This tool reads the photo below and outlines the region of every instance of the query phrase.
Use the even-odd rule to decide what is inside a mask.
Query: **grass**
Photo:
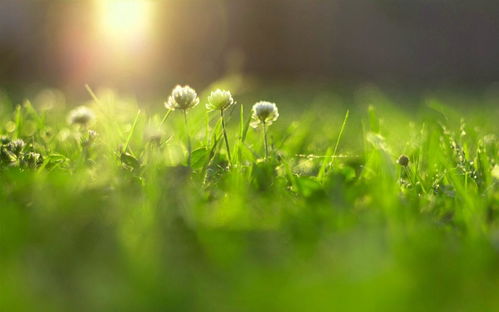
[[[201,104],[188,112],[189,128],[184,127],[183,112],[167,114],[162,105],[143,105],[109,91],[93,93],[88,105],[96,114],[96,122],[88,127],[69,126],[65,120],[69,109],[50,97],[41,103],[26,102],[13,108],[1,103],[0,132],[4,137],[0,177],[0,311],[96,311],[383,311],[493,311],[499,309],[499,220],[497,108],[488,104],[460,108],[458,99],[435,97],[424,98],[424,105],[408,108],[373,88],[362,89],[348,100],[328,91],[266,89],[257,92],[240,92],[235,106],[224,114],[228,138],[223,138],[220,115],[205,111],[206,91],[201,96]],[[262,129],[249,128],[251,105],[262,97],[278,102],[280,117],[268,130],[269,158],[265,157]],[[18,154],[5,152],[9,141],[21,138],[26,144]],[[409,157],[409,164],[401,167],[396,160],[403,154]],[[226,143],[230,141],[231,163],[230,167]],[[188,161],[188,143],[193,147]]]

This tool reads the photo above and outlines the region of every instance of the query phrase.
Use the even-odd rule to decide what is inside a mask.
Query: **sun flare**
[[[97,0],[100,32],[113,41],[118,42],[131,42],[145,38],[149,34],[151,27],[151,20],[152,16],[151,1],[143,0]]]

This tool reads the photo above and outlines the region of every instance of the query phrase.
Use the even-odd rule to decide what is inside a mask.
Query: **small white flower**
[[[33,169],[38,167],[43,164],[44,159],[42,155],[38,153],[34,152],[29,152],[25,154],[24,154],[21,159],[21,166],[28,168],[32,168]]]
[[[277,120],[279,116],[278,109],[275,103],[265,101],[261,101],[253,105],[252,112],[252,118],[251,127],[256,128],[261,124],[270,125]]]
[[[83,126],[85,126],[91,123],[95,118],[93,111],[85,106],[79,106],[74,109],[69,113],[68,118],[68,122],[71,124],[77,124]]]
[[[182,86],[178,85],[173,89],[172,93],[165,104],[165,107],[170,110],[177,110],[175,109],[186,110],[192,108],[199,104],[199,99],[195,90],[188,86]]]
[[[211,92],[210,96],[208,97],[208,101],[206,105],[206,108],[210,111],[220,110],[223,111],[227,109],[235,103],[230,92],[231,91],[222,90],[218,89],[215,91]]]
[[[4,146],[8,149],[6,150],[8,150],[17,156],[19,156],[24,148],[25,146],[25,142],[21,139],[17,139],[13,140]]]

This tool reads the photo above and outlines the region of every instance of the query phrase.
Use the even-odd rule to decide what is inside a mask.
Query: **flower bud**
[[[397,163],[400,165],[404,167],[407,167],[409,163],[409,157],[405,155],[402,155],[398,158]]]

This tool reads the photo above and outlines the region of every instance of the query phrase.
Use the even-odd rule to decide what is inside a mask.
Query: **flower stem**
[[[187,112],[188,111],[184,110],[184,118],[187,144],[188,154],[188,158],[187,163],[188,167],[191,167],[191,158],[192,150],[190,137],[188,124],[187,119]]]
[[[231,157],[230,149],[227,135],[225,126],[225,122],[224,117],[223,110],[220,110],[221,114],[222,126],[225,143],[228,157],[229,163],[230,166],[232,162]]]
[[[268,151],[267,131],[267,126],[265,121],[263,121],[263,127],[264,137],[265,153],[265,159],[269,158],[268,157],[269,152]]]

